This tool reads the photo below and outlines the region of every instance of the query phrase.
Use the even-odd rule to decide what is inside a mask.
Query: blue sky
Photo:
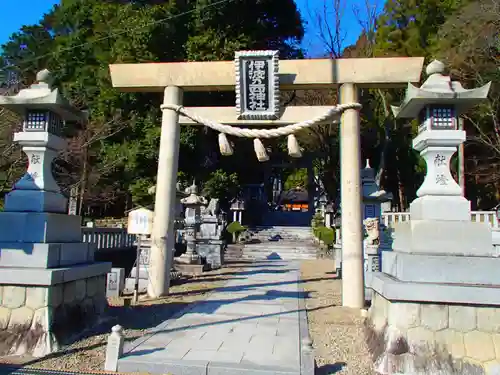
[[[37,23],[43,14],[51,9],[54,4],[59,3],[59,0],[0,0],[0,45],[5,43],[13,32],[17,32],[22,25]],[[323,53],[325,49],[324,44],[321,39],[318,24],[316,20],[318,14],[324,14],[324,7],[326,3],[326,14],[330,14],[333,0],[295,0],[301,12],[304,19],[307,23],[306,30],[306,35],[303,42],[303,47],[307,49],[309,55],[316,56]],[[342,27],[344,30],[344,46],[354,43],[360,33],[361,29],[352,9],[358,5],[362,9],[364,8],[365,0],[345,0],[344,14],[342,18]],[[380,5],[383,0],[377,0]]]

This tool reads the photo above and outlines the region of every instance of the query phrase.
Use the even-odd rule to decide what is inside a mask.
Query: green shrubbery
[[[312,218],[311,226],[314,228],[324,226],[325,222],[323,215],[319,214],[321,213],[316,213]]]
[[[226,229],[226,233],[230,234],[232,238],[232,242],[235,243],[237,242],[239,236],[247,230],[247,227],[242,225],[239,222],[235,221],[227,225]]]
[[[315,237],[326,245],[330,246],[334,244],[335,238],[335,230],[332,228],[328,228],[324,226],[320,226],[316,227],[313,227],[313,233]]]
[[[229,223],[226,229],[230,234],[237,234],[246,230],[247,229],[246,227],[241,225],[239,222],[236,221]]]
[[[335,229],[327,227],[325,227],[325,223],[324,218],[320,213],[317,213],[313,216],[311,224],[314,236],[324,244],[329,247],[333,245],[335,240]]]

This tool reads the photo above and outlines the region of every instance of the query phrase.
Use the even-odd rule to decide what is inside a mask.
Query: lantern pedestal
[[[466,137],[465,132],[460,130],[425,130],[416,137],[413,142],[413,148],[418,151],[426,162],[427,172],[424,181],[417,192],[417,197],[428,196],[455,196],[460,197],[463,191],[453,178],[450,172],[450,160],[457,150],[457,147],[465,141]]]
[[[65,213],[67,209],[67,199],[61,194],[60,189],[53,177],[52,172],[52,164],[54,159],[58,154],[66,145],[66,141],[58,136],[45,132],[19,132],[14,134],[14,141],[19,143],[27,157],[29,164],[28,169],[24,176],[15,184],[12,191],[5,196],[5,211],[14,212],[48,212]]]
[[[112,264],[94,262],[95,245],[82,242],[81,217],[66,214],[67,200],[62,194],[52,174],[52,163],[57,154],[67,145],[61,134],[66,121],[84,122],[83,114],[69,105],[56,89],[52,89],[46,80],[50,77],[46,70],[37,75],[39,83],[20,91],[16,96],[0,97],[0,105],[24,116],[23,131],[14,134],[14,141],[19,143],[27,156],[29,164],[27,172],[13,187],[12,191],[5,198],[4,212],[0,212],[0,332],[0,355],[14,354],[19,355],[27,354],[37,357],[49,354],[93,323],[103,314],[106,306],[106,276]]]

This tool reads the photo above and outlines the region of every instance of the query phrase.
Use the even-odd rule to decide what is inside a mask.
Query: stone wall
[[[0,285],[0,355],[30,353],[37,357],[50,353],[59,345],[94,322],[96,317],[103,313],[106,306],[105,287],[106,280],[104,275],[48,286],[24,286]]]
[[[375,292],[367,321],[367,340],[375,362],[376,371],[382,374],[500,374],[500,308],[483,306],[412,303],[390,301]]]

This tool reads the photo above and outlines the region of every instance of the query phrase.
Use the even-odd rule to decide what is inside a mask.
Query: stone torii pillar
[[[341,143],[340,147],[341,177],[341,207],[342,211],[341,220],[342,242],[342,305],[346,307],[363,308],[365,303],[364,292],[364,280],[363,263],[359,260],[364,258],[363,253],[363,234],[361,208],[361,189],[360,166],[361,162],[360,129],[360,118],[358,110],[349,109],[344,112],[341,118],[340,131]],[[358,88],[353,83],[345,83],[340,88],[340,103],[358,102]]]
[[[176,184],[178,168],[179,142],[180,132],[179,117],[178,113],[170,109],[162,108],[162,119],[160,143],[157,178],[155,196],[155,202],[153,226],[151,238],[150,265],[150,275],[147,292],[149,297],[156,298],[168,293],[170,282],[170,271],[173,259],[173,252],[175,248],[175,236],[170,234],[174,233],[175,210],[176,204]],[[167,86],[164,90],[164,104],[182,105],[183,90],[175,86]]]

